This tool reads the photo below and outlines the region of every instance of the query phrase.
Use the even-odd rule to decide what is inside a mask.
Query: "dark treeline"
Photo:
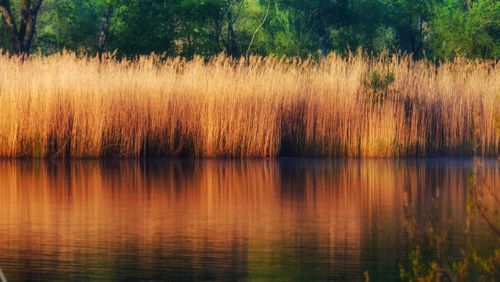
[[[253,0],[0,0],[0,12],[3,20],[0,29],[0,42],[4,51],[21,54],[37,53],[46,54],[67,50],[97,54],[116,50],[119,56],[132,56],[154,52],[171,56],[181,56],[189,58],[198,55],[207,57],[224,52],[235,57],[251,54],[284,56],[318,57],[332,51],[343,53],[360,48],[374,55],[384,51],[410,53],[416,58],[449,59],[457,57],[500,59],[500,1],[492,0]]]

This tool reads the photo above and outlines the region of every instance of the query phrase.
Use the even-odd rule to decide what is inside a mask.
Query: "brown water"
[[[405,211],[410,207],[422,223],[429,218],[438,223],[454,220],[450,226],[451,248],[448,255],[456,256],[464,245],[462,229],[466,214],[467,188],[473,165],[473,160],[448,159],[402,160],[292,160],[269,161],[192,160],[138,161],[75,161],[71,162],[21,161],[0,161],[0,265],[9,281],[28,280],[269,280],[362,280],[367,270],[372,281],[399,280],[399,264],[407,265],[410,247],[405,229]],[[485,252],[498,246],[498,241],[481,220],[472,222],[474,242]],[[500,162],[492,160],[482,160],[488,181],[496,194],[500,194]],[[409,204],[405,209],[405,198]]]

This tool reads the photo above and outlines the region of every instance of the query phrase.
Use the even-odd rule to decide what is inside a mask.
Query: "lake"
[[[447,255],[457,258],[466,244],[463,228],[467,215],[467,189],[474,164],[473,159],[379,159],[369,160],[347,159],[210,160],[179,160],[52,161],[0,160],[0,266],[9,281],[28,280],[209,280],[213,281],[258,280],[363,280],[366,272],[372,281],[399,280],[400,265],[407,266],[412,248],[406,230],[409,213],[413,214],[417,222],[446,226],[451,240]],[[471,222],[471,239],[482,254],[498,247],[499,240],[482,219]],[[485,202],[495,206],[494,197],[500,197],[500,161],[482,159],[482,166],[492,193],[485,196]]]

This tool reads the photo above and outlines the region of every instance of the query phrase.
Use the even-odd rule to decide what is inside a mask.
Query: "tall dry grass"
[[[48,57],[35,57],[22,64],[15,58],[0,56],[0,157],[95,157],[190,156],[273,157],[283,155],[320,156],[363,156],[496,155],[500,154],[500,131],[495,124],[500,112],[500,72],[495,62],[478,62],[459,60],[437,66],[425,61],[413,61],[407,57],[384,57],[368,59],[356,55],[345,58],[332,55],[320,62],[254,57],[247,61],[235,62],[220,55],[206,63],[201,59],[186,61],[177,58],[163,61],[151,56],[132,61],[109,61],[101,65],[94,59],[77,58],[75,54],[61,54]]]

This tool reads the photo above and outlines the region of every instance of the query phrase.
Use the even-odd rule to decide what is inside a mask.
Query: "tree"
[[[421,58],[424,56],[424,52],[426,45],[427,28],[429,23],[432,19],[433,15],[432,11],[434,7],[440,5],[440,0],[423,0],[419,1],[409,0],[392,0],[389,2],[390,6],[390,13],[387,15],[391,24],[395,29],[398,40],[398,46],[400,50],[411,53],[414,58]]]
[[[177,34],[175,26],[176,24],[176,18],[173,11],[174,6],[171,0],[116,0],[113,4],[113,10],[109,32],[109,50],[118,50],[119,55],[133,56],[143,54],[148,54],[152,52],[159,53],[175,54],[175,38]]]
[[[0,24],[0,45],[14,53],[26,57],[35,48],[43,54],[51,54],[64,49],[101,56],[107,51],[117,51],[118,56],[132,57],[153,52],[170,56],[181,56],[189,59],[195,56],[210,57],[223,52],[232,57],[239,57],[246,54],[312,57],[317,58],[333,51],[342,54],[359,48],[375,56],[384,51],[410,53],[416,58],[432,57],[438,59],[450,59],[457,56],[496,59],[500,58],[500,2],[496,0],[256,0],[22,0],[16,1],[0,0],[0,11],[4,24]]]
[[[31,45],[35,32],[36,22],[37,16],[43,0],[22,0],[21,7],[21,18],[19,28],[18,28],[14,17],[12,11],[10,0],[0,0],[0,12],[2,16],[2,20],[4,24],[11,44],[12,50],[16,55],[19,55],[23,58],[29,57]]]
[[[337,28],[341,26],[346,26],[349,24],[348,5],[348,0],[313,0],[309,1],[297,0],[279,0],[275,17],[272,17],[271,24],[283,24],[281,29],[290,35],[294,35],[290,43],[296,44],[297,55],[315,53],[325,57],[337,44],[333,41],[332,32]]]
[[[235,2],[234,0],[227,0],[227,16],[228,30],[227,51],[228,55],[232,56],[233,57],[239,57],[241,53],[239,47],[238,49],[237,40],[233,25],[234,24],[233,19],[232,9]]]
[[[451,59],[458,56],[464,56],[470,58],[481,58],[496,59],[500,58],[500,2],[493,0],[477,0],[473,1],[455,0],[447,0],[444,4],[436,7],[434,16],[430,26],[430,39],[429,46],[434,56],[438,59]]]
[[[195,55],[209,57],[219,53],[225,50],[226,44],[224,44],[225,18],[229,3],[225,0],[178,0],[175,4],[171,4],[173,13],[171,18],[174,22],[171,33],[175,32],[175,37],[176,53],[187,58],[191,58]],[[234,29],[232,34],[236,37]],[[234,45],[237,46],[236,41]]]
[[[108,40],[109,34],[110,25],[112,13],[112,8],[113,8],[111,4],[107,4],[106,11],[103,20],[103,22],[101,30],[99,37],[97,50],[98,52],[98,58],[101,63],[103,54],[107,51]]]
[[[44,0],[37,23],[37,30],[32,47],[32,49],[37,49],[43,54],[49,54],[60,51],[64,49],[75,51],[94,52],[98,41],[102,25],[102,19],[106,14],[106,6],[103,0]]]

